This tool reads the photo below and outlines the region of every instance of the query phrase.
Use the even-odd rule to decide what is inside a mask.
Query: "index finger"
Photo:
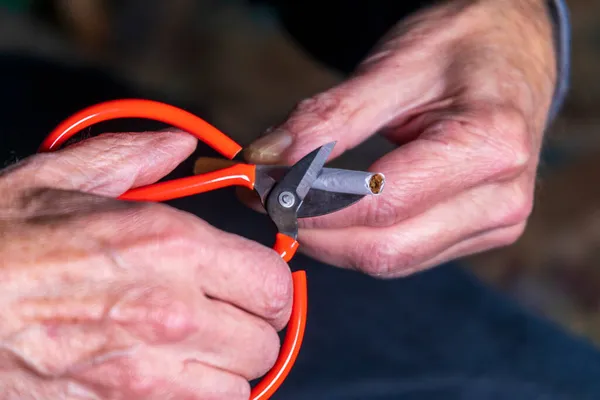
[[[386,189],[381,195],[364,197],[359,203],[333,214],[299,221],[301,228],[340,228],[352,226],[390,226],[405,219],[419,214],[432,206],[479,184],[516,177],[526,170],[529,164],[532,144],[529,132],[521,114],[505,109],[469,113],[465,112],[444,116],[432,124],[415,140],[404,145],[389,153],[373,164],[370,170],[383,173],[386,177]]]
[[[189,134],[176,130],[169,131],[104,134],[81,141],[51,153],[36,154],[12,167],[14,187],[20,187],[33,185],[68,190],[76,190],[104,196],[117,197],[129,189],[156,182],[171,172],[195,150],[197,140]]]

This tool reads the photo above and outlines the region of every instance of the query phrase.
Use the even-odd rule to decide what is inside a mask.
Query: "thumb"
[[[356,146],[387,125],[396,121],[411,110],[432,99],[435,91],[430,89],[436,80],[430,79],[433,71],[424,71],[416,72],[413,67],[400,71],[398,65],[376,65],[367,69],[336,86],[311,98],[301,101],[283,123],[247,147],[244,156],[248,162],[259,164],[292,164],[319,146],[332,141],[338,141],[330,157],[334,158]]]
[[[57,151],[33,156],[30,161],[36,171],[34,185],[42,185],[65,190],[78,190],[104,196],[117,197],[131,188],[154,183],[172,171],[195,150],[197,140],[189,134],[179,131],[172,130],[155,132],[104,134],[81,141]]]

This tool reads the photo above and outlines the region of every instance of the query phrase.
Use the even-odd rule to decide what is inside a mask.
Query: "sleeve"
[[[554,119],[562,107],[569,89],[570,81],[570,60],[571,52],[570,43],[571,35],[570,18],[567,6],[565,0],[548,0],[550,13],[554,27],[554,40],[556,52],[557,70],[557,81],[552,105],[549,116],[550,121]]]

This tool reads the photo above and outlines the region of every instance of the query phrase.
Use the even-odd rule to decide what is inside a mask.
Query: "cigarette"
[[[382,193],[385,185],[385,178],[383,174],[332,168],[324,168],[311,187],[314,189],[323,190],[331,192],[340,193],[362,195],[378,195]]]

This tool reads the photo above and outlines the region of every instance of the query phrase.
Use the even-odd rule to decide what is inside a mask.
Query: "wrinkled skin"
[[[125,202],[113,199],[128,189],[157,181],[193,152],[196,140],[180,132],[102,135],[53,153],[33,156],[0,173],[0,323],[0,392],[6,400],[53,399],[248,399],[250,380],[261,376],[272,366],[280,349],[277,330],[283,328],[290,315],[292,286],[289,268],[274,251],[254,242],[217,230],[194,216],[161,204]]]
[[[373,164],[369,170],[384,173],[387,180],[384,195],[365,199],[356,205],[331,215],[302,221],[300,233],[301,250],[323,261],[340,267],[353,268],[378,277],[402,276],[457,258],[513,243],[521,236],[532,209],[536,171],[556,78],[555,58],[550,21],[543,0],[470,0],[443,2],[402,22],[385,37],[351,77],[337,86],[301,102],[285,121],[249,147],[245,158],[256,163],[293,163],[313,149],[333,140],[337,141],[333,156],[337,156],[378,132],[399,146]],[[244,201],[254,207],[258,204],[244,197]]]
[[[0,367],[0,391],[5,399],[248,399],[248,381],[270,369],[280,348],[276,333],[289,318],[291,303],[291,274],[285,263],[273,251],[253,242],[218,230],[191,215],[159,204],[127,203],[113,199],[130,188],[154,182],[170,171],[194,149],[195,141],[182,133],[161,133],[105,135],[51,154],[34,156],[0,173]],[[398,24],[346,82],[300,103],[287,120],[247,151],[248,160],[261,163],[294,162],[318,146],[336,139],[335,156],[378,131],[400,146],[370,167],[387,175],[385,195],[367,199],[339,213],[304,221],[300,232],[301,250],[328,263],[382,277],[404,275],[448,260],[514,242],[522,233],[531,210],[538,157],[556,76],[549,20],[541,0],[447,1]]]

